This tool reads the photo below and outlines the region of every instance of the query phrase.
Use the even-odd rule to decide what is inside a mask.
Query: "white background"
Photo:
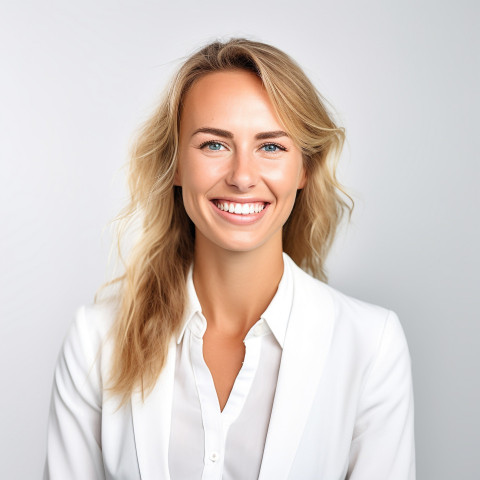
[[[477,187],[479,180],[479,5],[477,1],[325,1],[307,2],[193,1],[188,2],[61,0],[34,2],[2,0],[0,7],[0,379],[0,479],[39,479],[44,461],[46,424],[53,370],[60,345],[78,305],[92,302],[97,287],[106,279],[110,234],[107,225],[126,201],[123,167],[132,133],[150,111],[170,75],[182,58],[212,39],[242,36],[274,44],[294,57],[336,109],[348,135],[340,177],[357,201],[351,227],[341,231],[329,262],[330,283],[349,294],[390,308],[398,312],[410,344],[414,374],[418,479],[478,479],[479,460],[480,398],[479,256],[477,250],[480,244]]]

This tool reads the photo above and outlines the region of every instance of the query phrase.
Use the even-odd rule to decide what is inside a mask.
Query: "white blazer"
[[[282,355],[277,387],[259,476],[260,480],[345,480],[415,480],[414,422],[410,356],[404,334],[397,317],[393,312],[349,297],[306,274],[284,255],[293,272],[294,297]],[[133,480],[169,480],[168,452],[176,347],[173,339],[166,364],[151,394],[143,400],[137,392],[126,405],[118,409],[118,402],[103,389],[108,376],[112,343],[107,334],[114,316],[112,308],[105,305],[80,309],[65,342],[56,367],[49,420],[45,480],[94,480],[98,479]]]

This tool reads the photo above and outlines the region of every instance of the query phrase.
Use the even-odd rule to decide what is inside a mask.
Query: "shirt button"
[[[209,457],[212,462],[216,462],[218,459],[218,453],[216,452],[211,452],[210,457]]]

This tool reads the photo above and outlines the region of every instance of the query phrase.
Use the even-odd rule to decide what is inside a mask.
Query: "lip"
[[[237,225],[250,225],[255,223],[259,221],[264,216],[270,205],[270,203],[263,200],[247,199],[242,199],[243,201],[233,199],[223,198],[216,198],[211,200],[210,203],[214,212],[218,215],[224,220],[232,224]],[[248,203],[264,203],[265,206],[261,212],[246,215],[236,214],[228,212],[221,210],[216,206],[214,202],[215,200],[222,201],[237,203],[241,204]]]
[[[263,203],[267,205],[271,202],[269,202],[263,199],[257,198],[248,198],[244,197],[240,198],[226,197],[215,197],[210,199],[211,202],[216,201],[223,201],[231,203],[237,203],[241,204],[250,203]]]

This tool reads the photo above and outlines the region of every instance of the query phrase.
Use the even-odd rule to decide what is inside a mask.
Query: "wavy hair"
[[[179,127],[182,102],[188,89],[201,77],[212,72],[240,69],[255,73],[262,81],[276,113],[288,132],[302,150],[307,178],[305,187],[299,191],[291,214],[283,229],[283,249],[298,265],[318,278],[326,281],[324,263],[342,215],[353,208],[353,203],[336,179],[336,164],[344,142],[344,130],[335,124],[324,104],[324,100],[297,64],[286,54],[273,46],[236,37],[226,42],[212,42],[190,56],[181,66],[168,87],[158,107],[140,129],[132,148],[128,181],[131,197],[130,202],[120,218],[126,228],[137,219],[142,219],[139,234],[126,262],[124,274],[111,282],[120,284],[120,301],[113,332],[114,340],[110,390],[125,401],[138,386],[144,395],[150,392],[164,365],[170,342],[181,326],[187,297],[186,282],[194,251],[194,226],[184,209],[180,187],[174,186],[179,138]]]

